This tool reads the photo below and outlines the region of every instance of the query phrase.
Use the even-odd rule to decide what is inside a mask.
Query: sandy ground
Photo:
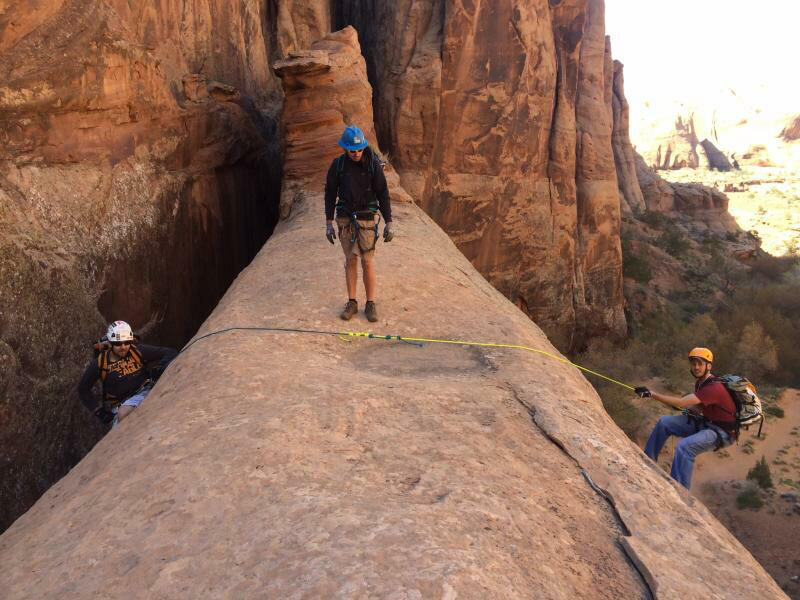
[[[769,418],[764,427],[765,440],[756,439],[754,430],[742,433],[740,443],[724,452],[703,455],[698,458],[692,490],[755,557],[783,588],[791,598],[800,599],[800,582],[791,578],[800,576],[800,514],[791,510],[791,503],[780,497],[783,492],[800,492],[800,390],[787,390],[777,404],[785,410],[785,418]],[[741,510],[736,507],[736,497],[749,470],[761,456],[765,456],[769,464],[775,489],[774,493],[767,495],[764,507],[757,511],[749,509]]]

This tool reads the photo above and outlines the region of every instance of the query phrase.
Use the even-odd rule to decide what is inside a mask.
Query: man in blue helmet
[[[366,295],[365,315],[370,322],[376,322],[378,318],[375,304],[377,281],[374,262],[375,248],[378,237],[379,211],[385,222],[383,237],[384,242],[390,242],[393,237],[392,219],[390,199],[382,162],[379,157],[370,147],[362,131],[357,126],[348,126],[337,144],[346,151],[332,162],[327,175],[325,195],[326,237],[332,245],[336,236],[334,225],[334,214],[340,240],[345,256],[346,285],[349,299],[340,315],[342,319],[349,320],[359,311],[356,296],[358,276],[358,260],[360,256]]]

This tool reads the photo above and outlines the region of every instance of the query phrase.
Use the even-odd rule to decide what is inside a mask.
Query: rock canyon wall
[[[619,207],[671,209],[685,201],[639,168],[626,135],[627,112],[620,68],[612,63],[601,0],[502,0],[473,4],[439,0],[400,0],[396,2],[271,0],[263,1],[58,0],[29,2],[13,0],[0,6],[0,424],[0,530],[11,522],[90,448],[102,433],[78,403],[74,387],[89,356],[88,347],[110,319],[125,318],[151,342],[179,345],[191,336],[236,275],[262,245],[280,215],[287,220],[322,186],[323,165],[339,152],[331,136],[352,121],[362,125],[394,163],[386,170],[394,198],[416,202],[442,226],[474,266],[500,291],[540,325],[560,349],[578,348],[587,338],[624,333]],[[335,25],[353,24],[363,44],[363,59],[352,28],[321,40]],[[719,198],[697,198],[704,209],[719,207]],[[369,79],[376,85],[370,101]]]
[[[611,141],[613,69],[604,30],[603,1],[525,2],[510,0],[466,5],[445,0],[382,3],[344,0],[337,2],[336,24],[353,24],[359,32],[375,90],[376,127],[381,146],[389,154],[405,188],[450,235],[458,247],[493,284],[545,329],[561,348],[577,347],[590,335],[624,333],[619,236],[619,200]]]
[[[630,108],[625,96],[623,70],[622,63],[614,60],[613,101],[613,128],[612,143],[619,186],[621,210],[629,216],[637,217],[648,211],[689,217],[705,224],[719,235],[739,230],[728,210],[728,199],[725,194],[713,188],[699,184],[670,183],[661,178],[655,170],[646,164],[645,160],[634,148],[629,137],[630,119]],[[704,148],[704,144],[698,144],[695,136],[694,141],[695,156],[697,147]],[[708,155],[713,155],[712,145],[708,144]],[[721,155],[720,164],[728,159]],[[690,128],[694,136],[692,124]]]
[[[334,145],[339,132],[328,123],[350,117],[370,119],[368,84],[355,93],[344,83],[366,80],[354,31],[345,29],[275,64],[287,90],[285,128],[299,136],[286,148],[286,189],[295,190],[288,215],[249,266],[240,274],[188,348],[171,365],[144,404],[0,537],[0,591],[4,600],[158,597],[271,598],[609,598],[785,598],[776,584],[710,513],[644,456],[611,421],[587,380],[561,358],[544,333],[476,271],[444,232],[393,183],[399,229],[395,241],[378,246],[381,332],[514,341],[540,352],[430,344],[421,347],[396,341],[269,331],[225,331],[241,325],[336,331],[342,329],[331,285],[341,283],[341,250],[320,241],[321,188],[315,174],[326,169],[330,156],[311,151],[311,139],[324,149]],[[333,107],[328,119],[308,123],[303,137],[297,133],[303,110]],[[686,572],[686,563],[705,565],[701,577]],[[300,161],[313,168],[305,172],[289,168]],[[301,82],[321,90],[314,97]],[[360,314],[353,329],[367,326]]]
[[[180,345],[193,334],[235,277],[261,246],[276,221],[280,185],[281,145],[278,119],[283,93],[268,64],[294,42],[305,44],[330,22],[310,22],[302,3],[159,1],[11,0],[0,7],[0,465],[0,531],[8,525],[89,449],[102,433],[77,401],[75,387],[90,353],[90,343],[102,334],[106,322],[123,317],[145,334],[145,341]]]

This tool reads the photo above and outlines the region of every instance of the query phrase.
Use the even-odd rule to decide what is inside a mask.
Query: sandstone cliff
[[[781,591],[708,511],[655,467],[612,423],[588,382],[561,358],[536,325],[483,279],[432,220],[411,202],[397,202],[398,237],[378,247],[380,333],[447,339],[491,340],[526,345],[547,355],[495,348],[411,344],[358,337],[252,330],[217,333],[232,327],[285,328],[334,332],[343,329],[337,315],[343,290],[340,249],[329,246],[321,234],[322,195],[316,181],[300,175],[311,187],[293,198],[290,212],[249,267],[242,272],[189,346],[166,372],[147,401],[0,538],[0,578],[4,598],[166,597],[178,592],[185,597],[468,598],[783,598]],[[353,32],[343,31],[277,65],[286,83],[287,106],[297,106],[292,77],[312,78],[307,59],[312,55],[320,81],[339,81],[355,46]],[[321,147],[335,147],[337,132],[319,121],[305,131]],[[326,169],[328,156],[304,153],[317,172]],[[309,145],[286,146],[289,164]],[[703,577],[687,574],[685,564],[705,564]],[[366,328],[361,314],[352,329]]]
[[[337,3],[337,24],[352,24],[359,30],[375,91],[376,126],[381,146],[390,155],[406,189],[453,238],[457,246],[493,284],[535,320],[563,349],[578,345],[589,335],[623,333],[618,191],[611,144],[613,71],[604,33],[604,5],[601,0],[560,2],[503,0],[466,6],[445,0],[383,3],[343,0]]]
[[[279,40],[276,10],[292,28],[291,39],[304,44],[330,22],[315,23],[325,12],[309,14],[302,2],[187,2],[51,0],[43,3],[12,0],[0,6],[0,306],[0,531],[9,524],[92,446],[101,433],[77,401],[74,387],[89,356],[89,344],[103,332],[104,323],[122,317],[139,329],[151,324],[145,340],[176,345],[185,341],[209,313],[237,273],[260,248],[277,218],[281,147],[277,122],[283,93],[268,64],[291,44],[284,29]]]
[[[620,193],[620,202],[622,211],[629,213],[640,213],[647,209],[637,174],[638,167],[637,162],[638,157],[631,143],[629,134],[630,110],[624,90],[623,64],[615,60],[614,64],[613,95],[612,101],[613,113],[613,125],[612,144]]]
[[[235,276],[261,246],[281,212],[290,222],[321,188],[325,165],[338,151],[333,143],[321,143],[348,122],[358,121],[394,160],[404,185],[498,289],[547,330],[561,349],[578,346],[589,336],[623,332],[619,207],[620,192],[631,206],[638,203],[624,130],[625,104],[603,29],[603,2],[594,0],[520,2],[510,0],[466,6],[445,0],[384,2],[272,0],[268,2],[75,0],[30,3],[13,0],[0,7],[0,403],[0,530],[10,523],[89,449],[102,433],[78,403],[73,389],[104,322],[121,316],[147,332],[146,341],[179,345],[195,331]],[[364,44],[370,78],[376,83],[374,135],[364,63],[351,30],[315,43],[335,22],[356,24]],[[388,168],[393,197],[410,202],[397,174]],[[718,198],[696,197],[701,210],[718,210]],[[653,205],[675,207],[675,192],[658,196]],[[280,58],[275,69],[289,92],[285,102],[278,78],[268,66]],[[662,193],[658,183],[641,187]]]

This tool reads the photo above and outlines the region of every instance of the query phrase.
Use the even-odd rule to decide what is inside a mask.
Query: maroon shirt
[[[695,385],[696,390],[695,394],[701,402],[704,417],[710,421],[728,423],[734,423],[736,408],[732,398],[722,383],[717,381],[702,385],[703,381]]]

